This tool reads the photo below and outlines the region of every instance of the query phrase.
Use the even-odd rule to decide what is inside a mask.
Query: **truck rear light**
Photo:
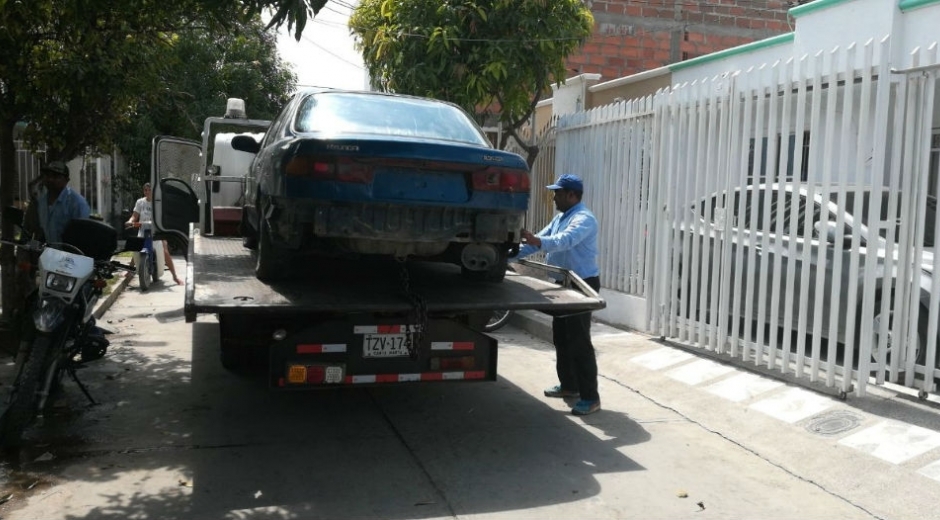
[[[295,364],[288,365],[287,372],[287,383],[292,384],[307,384],[342,383],[345,375],[344,365],[338,364]]]
[[[474,356],[463,356],[461,357],[432,357],[430,360],[430,370],[471,370],[474,366]]]
[[[325,379],[326,371],[325,367],[321,366],[307,366],[306,377],[306,382],[310,384],[316,384],[323,383]]]
[[[331,180],[339,182],[359,184],[370,184],[373,180],[374,172],[372,167],[355,161],[347,157],[313,156],[298,155],[291,158],[285,165],[285,175],[293,177],[306,177],[319,180]]]
[[[303,365],[290,365],[288,368],[288,375],[287,379],[289,384],[302,384],[306,382],[307,378],[307,367]]]
[[[516,193],[528,193],[530,189],[530,181],[528,172],[524,170],[500,168],[491,168],[493,167],[472,173],[472,186],[475,191],[492,191]]]

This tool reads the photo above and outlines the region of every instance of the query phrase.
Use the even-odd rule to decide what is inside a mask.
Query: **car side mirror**
[[[260,143],[250,136],[246,135],[238,135],[232,138],[231,143],[232,148],[236,150],[256,154],[260,149]]]

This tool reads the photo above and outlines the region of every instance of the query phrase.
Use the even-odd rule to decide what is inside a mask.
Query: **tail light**
[[[343,382],[345,374],[344,366],[340,364],[306,364],[296,363],[287,366],[287,383],[292,384],[335,384]]]
[[[430,369],[435,371],[440,370],[470,370],[474,368],[475,360],[473,356],[463,356],[459,357],[432,357],[430,360]]]
[[[298,155],[291,158],[285,165],[285,175],[292,177],[304,177],[319,180],[328,180],[340,182],[360,184],[369,184],[373,181],[374,173],[372,166],[361,164],[347,157],[313,156]]]
[[[524,170],[500,168],[486,168],[486,169],[472,173],[472,186],[475,191],[494,191],[516,193],[528,193],[530,189],[530,181],[528,172]]]

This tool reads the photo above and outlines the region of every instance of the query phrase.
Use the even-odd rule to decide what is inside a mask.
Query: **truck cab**
[[[267,120],[253,120],[247,118],[243,99],[229,98],[225,116],[207,118],[204,123],[202,142],[170,136],[156,136],[153,141],[152,174],[154,219],[158,237],[166,238],[178,245],[188,242],[190,222],[205,235],[238,236],[242,215],[241,205],[245,195],[246,177],[254,154],[232,148],[232,139],[240,135],[250,135],[259,141],[271,122]]]

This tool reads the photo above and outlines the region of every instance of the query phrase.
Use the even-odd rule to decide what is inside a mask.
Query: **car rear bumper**
[[[502,211],[433,206],[409,206],[389,204],[360,204],[316,202],[283,199],[274,201],[274,208],[268,217],[276,236],[290,247],[300,247],[309,237],[367,239],[387,241],[430,242],[454,242],[519,243],[525,214],[519,211]]]

